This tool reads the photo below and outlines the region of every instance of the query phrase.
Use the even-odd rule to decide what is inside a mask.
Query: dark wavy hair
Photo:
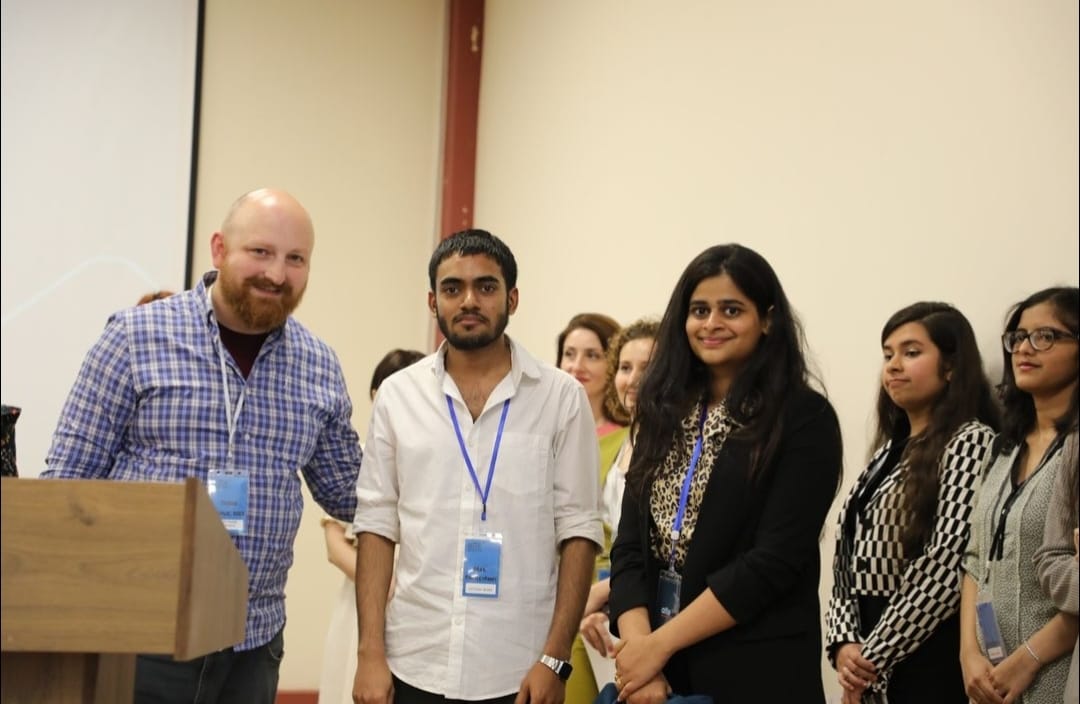
[[[1035,425],[1036,417],[1034,402],[1031,396],[1017,387],[1012,367],[1011,352],[1003,351],[1003,377],[998,389],[1004,411],[1001,438],[1001,451],[1008,451],[1020,444]],[[1004,332],[1014,332],[1019,326],[1020,318],[1026,309],[1042,303],[1049,303],[1060,322],[1074,335],[1080,334],[1080,287],[1054,287],[1038,291],[1014,306],[1009,312]],[[1078,385],[1074,385],[1070,405],[1064,414],[1055,420],[1056,431],[1060,434],[1076,431],[1078,423]]]
[[[940,353],[939,376],[947,381],[944,389],[934,403],[926,430],[910,440],[905,450],[907,472],[903,482],[903,510],[910,516],[899,537],[908,560],[921,553],[930,534],[936,513],[941,460],[948,443],[959,428],[975,418],[996,431],[1000,426],[1000,418],[991,385],[985,374],[974,331],[966,317],[950,304],[937,302],[919,302],[899,310],[888,319],[881,332],[881,345],[897,329],[909,323],[921,324]],[[909,436],[910,426],[907,413],[894,403],[882,384],[878,393],[876,446],[880,447],[888,440],[899,441]]]
[[[573,316],[567,325],[559,334],[557,340],[557,354],[555,364],[558,368],[561,364],[565,342],[568,335],[573,331],[579,329],[586,329],[596,334],[601,344],[603,351],[607,353],[611,340],[620,329],[620,324],[609,316],[598,313],[583,313]]]
[[[621,330],[611,339],[607,354],[607,363],[604,404],[605,412],[609,418],[622,425],[627,425],[630,421],[630,413],[623,405],[615,387],[614,381],[619,365],[619,359],[623,348],[628,342],[639,339],[655,339],[659,329],[659,322],[650,318],[646,318],[635,321]]]
[[[567,325],[559,334],[557,340],[557,353],[555,365],[560,368],[566,339],[571,332],[578,329],[586,329],[596,334],[600,343],[605,356],[609,348],[611,338],[619,331],[620,327],[619,323],[609,316],[598,313],[582,313],[573,316]],[[619,423],[613,416],[609,415],[606,403],[602,407],[602,412],[608,421]]]
[[[650,365],[640,385],[631,433],[635,435],[635,448],[627,477],[628,486],[643,497],[645,487],[651,484],[673,445],[682,420],[697,401],[707,394],[710,382],[709,368],[692,352],[685,328],[691,296],[699,283],[705,279],[726,274],[753,303],[760,318],[769,321],[769,327],[731,385],[724,403],[741,428],[736,432],[754,446],[748,471],[751,480],[772,460],[782,434],[783,410],[787,396],[797,389],[808,387],[809,375],[805,359],[803,330],[771,265],[757,252],[735,243],[710,247],[691,261],[678,280],[660,324]]]
[[[398,349],[393,349],[384,356],[376,366],[371,379],[370,388],[370,394],[373,396],[384,380],[392,374],[411,365],[424,357],[424,353],[416,350]]]

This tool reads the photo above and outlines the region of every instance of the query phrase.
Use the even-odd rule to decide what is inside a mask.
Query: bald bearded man
[[[339,361],[331,349],[291,316],[306,289],[314,243],[313,223],[301,203],[284,191],[262,188],[238,198],[210,242],[214,271],[205,274],[194,289],[113,315],[86,358],[62,412],[42,477],[181,482],[191,476],[213,487],[212,498],[249,571],[249,600],[244,639],[231,648],[186,662],[175,662],[169,656],[139,655],[136,670],[135,702],[273,704],[283,649],[284,589],[302,509],[300,472],[315,499],[328,514],[351,521],[357,504],[354,490],[362,453],[351,422],[352,406]]]

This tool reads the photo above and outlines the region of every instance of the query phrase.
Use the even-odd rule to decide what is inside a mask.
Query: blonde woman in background
[[[643,319],[634,322],[618,333],[612,341],[608,352],[607,391],[605,403],[612,417],[628,422],[636,404],[638,387],[651,356],[659,325],[655,320]],[[610,658],[614,658],[614,647],[608,626],[609,621],[606,609],[610,592],[610,575],[605,575],[591,587],[581,627],[582,637],[596,650]],[[606,476],[601,495],[601,514],[606,532],[610,534],[613,540],[618,527],[625,485],[625,476],[628,469],[632,452],[632,437],[627,433],[620,447],[610,470]]]

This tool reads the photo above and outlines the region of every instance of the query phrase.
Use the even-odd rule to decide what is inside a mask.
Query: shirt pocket
[[[492,499],[509,501],[515,509],[524,508],[538,509],[550,505],[552,478],[550,452],[546,451],[546,445],[542,436],[517,432],[504,432],[496,464]]]

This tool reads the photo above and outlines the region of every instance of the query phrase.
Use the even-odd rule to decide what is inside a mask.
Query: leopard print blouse
[[[654,557],[666,564],[670,559],[673,540],[671,534],[678,508],[680,494],[689,466],[698,431],[698,426],[703,402],[698,402],[684,418],[673,446],[669,451],[653,484],[650,502],[651,517],[650,542]],[[686,555],[687,547],[692,539],[701,502],[710,478],[714,460],[731,432],[737,426],[722,403],[708,410],[703,429],[704,440],[701,455],[692,480],[685,511],[680,539],[675,547],[675,570],[681,571]]]

